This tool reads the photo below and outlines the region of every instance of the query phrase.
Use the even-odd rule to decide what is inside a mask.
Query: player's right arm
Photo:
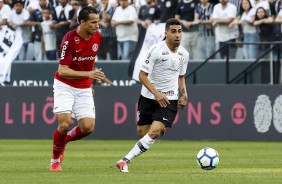
[[[66,65],[61,65],[60,63],[58,70],[59,76],[62,78],[71,78],[75,79],[82,78],[87,78],[104,80],[105,77],[104,72],[100,71],[102,70],[83,71],[76,71],[68,67],[70,66]]]
[[[78,71],[74,70],[69,67],[71,65],[73,58],[73,53],[74,47],[75,45],[74,40],[71,34],[71,32],[69,32],[64,36],[60,49],[60,58],[58,70],[58,73],[61,78],[66,78],[75,79],[84,78],[99,79],[103,80],[105,77],[104,73],[100,70],[84,71]]]
[[[152,72],[156,57],[155,50],[156,52],[156,46],[153,46],[149,51],[145,60],[143,61],[140,72],[139,73],[139,79],[142,84],[154,95],[156,100],[157,100],[161,107],[167,107],[167,106],[169,103],[168,98],[162,93],[157,90],[153,85],[148,78],[148,74]]]

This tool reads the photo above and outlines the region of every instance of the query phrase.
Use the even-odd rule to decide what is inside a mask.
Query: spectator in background
[[[258,7],[256,11],[254,24],[258,29],[259,34],[261,43],[262,42],[271,42],[280,40],[280,33],[277,28],[276,26],[279,26],[276,24],[274,24],[274,17],[268,15],[268,14],[267,10],[262,7]],[[268,45],[264,44],[266,45],[261,45],[261,53],[265,52],[266,49],[271,45],[267,44]]]
[[[98,8],[100,19],[100,23],[99,21],[100,27],[100,28],[103,38],[101,42],[100,48],[100,52],[98,54],[98,58],[103,60],[107,59],[107,54],[109,54],[111,60],[116,60],[117,58],[117,39],[115,31],[111,24],[111,19],[114,13],[114,8],[109,4],[109,0],[101,0],[100,6]]]
[[[34,45],[34,57],[35,61],[42,61],[44,57],[44,53],[42,49],[42,34],[41,23],[43,20],[42,10],[47,7],[47,1],[45,0],[39,0],[39,5],[37,9],[33,10],[32,11],[28,20],[26,22],[25,20],[25,25],[32,26],[33,26],[34,31],[32,32],[33,34],[32,38]]]
[[[198,37],[197,44],[197,55],[194,57],[197,59],[205,59],[209,57],[214,53],[215,49],[215,39],[214,30],[212,25],[211,16],[213,11],[214,5],[211,3],[209,3],[209,0],[200,0],[200,2],[197,6],[196,9],[195,20],[194,25],[199,25]]]
[[[146,0],[147,4],[147,5],[142,6],[139,11],[138,18],[138,24],[140,24],[142,28],[147,29],[148,26],[152,23],[159,23],[160,21],[160,11],[156,4],[155,0]]]
[[[59,50],[62,40],[62,39],[66,33],[70,30],[69,28],[71,20],[71,19],[74,15],[74,11],[72,6],[69,4],[67,0],[59,0],[59,4],[56,8],[55,6],[55,11],[53,15],[52,14],[53,20],[57,21],[56,22],[55,24],[51,24],[52,28],[55,28],[56,34],[56,41],[57,49],[59,52],[60,48]]]
[[[26,8],[29,12],[31,14],[33,10],[40,8],[39,7],[39,0],[26,0],[27,2],[25,4],[25,10]]]
[[[251,3],[253,8],[255,9],[255,12],[259,7],[263,7],[270,16],[270,6],[267,0],[250,0]]]
[[[240,8],[242,0],[229,0],[229,3],[234,4],[236,6],[237,10],[237,14],[238,16],[240,12]]]
[[[281,29],[282,31],[282,9],[280,9],[275,19],[275,23],[281,24],[280,25],[280,32],[282,32]]]
[[[0,29],[2,29],[2,26],[8,25],[8,18],[11,11],[11,9],[9,5],[5,4],[3,0],[0,0]]]
[[[222,49],[220,53],[221,59],[225,59],[227,57],[228,53],[228,48],[229,46],[229,58],[235,58],[237,49],[235,45],[236,40],[239,36],[239,32],[238,27],[237,25],[231,26],[228,25],[236,18],[237,13],[237,9],[235,5],[228,2],[228,0],[221,0],[220,4],[215,5],[214,10],[212,16],[212,24],[215,28],[215,34],[216,42],[220,44],[219,45],[220,48],[224,46],[228,43],[235,43],[228,46],[227,45],[224,49]]]
[[[48,3],[52,11],[54,11],[54,10],[59,4],[58,0],[48,0]]]
[[[80,2],[82,1],[72,0],[70,2],[70,4],[73,8],[74,11],[73,16],[71,19],[70,27],[69,25],[70,30],[75,29],[77,28],[79,24],[78,25],[77,16],[81,8]]]
[[[30,14],[29,14],[28,10],[24,9],[24,1],[20,0],[14,0],[13,4],[13,8],[9,15],[8,20],[9,26],[10,26],[15,29],[21,29],[22,32],[23,44],[20,50],[20,52],[16,59],[17,60],[26,60],[26,55],[28,47],[28,44],[31,40],[31,31],[30,26],[26,26],[24,23],[25,21],[29,19]]]
[[[194,59],[194,55],[196,54],[197,45],[198,31],[198,25],[193,25],[193,23],[195,19],[195,11],[196,5],[200,2],[197,0],[189,0],[191,1],[184,0],[180,0],[180,1],[177,6],[175,18],[179,20],[183,26],[182,29],[182,35],[181,44],[185,49],[189,51],[190,55],[190,59]]]
[[[43,52],[44,50],[47,60],[56,60],[57,58],[56,54],[57,54],[56,48],[57,50],[56,43],[56,34],[54,29],[52,29],[50,25],[51,25],[55,22],[51,19],[51,11],[53,11],[49,8],[45,8],[42,10],[43,16],[43,22],[41,22],[42,32],[43,33],[42,36],[43,38],[41,43],[42,43]]]
[[[135,0],[134,6],[136,9],[138,13],[139,11],[142,6],[147,4],[146,0]]]
[[[244,43],[248,43],[259,42],[260,41],[258,33],[256,27],[253,25],[255,16],[255,10],[252,6],[250,2],[250,0],[242,0],[242,3],[240,9],[240,13],[237,19],[234,20],[231,24],[231,26],[236,25],[241,25],[242,27],[243,37],[243,41]],[[259,45],[255,44],[244,44],[243,47],[244,59],[253,59],[257,58],[258,51]]]
[[[109,0],[108,4],[115,9],[118,5],[119,7],[119,3],[118,0]],[[95,1],[96,5],[96,8],[97,6],[98,7],[102,0],[88,0],[89,2],[94,1]],[[131,1],[129,0],[128,1],[131,5]],[[91,4],[92,6],[92,3],[88,3]],[[93,6],[94,7],[95,9],[95,6]]]
[[[218,4],[219,2],[219,0],[210,0],[209,2],[213,4],[214,5]]]
[[[130,60],[132,56],[136,46],[138,38],[137,15],[136,9],[132,6],[129,6],[129,4],[128,0],[119,0],[120,6],[117,7],[112,18],[111,24],[115,27],[115,28],[117,36],[118,46],[118,57],[124,60]]]
[[[275,15],[277,16],[281,8],[281,4],[282,0],[276,0],[275,3],[275,12],[276,14]]]
[[[70,3],[73,8],[73,17],[71,18],[70,29],[70,30],[75,29],[77,28],[79,24],[78,23],[78,17],[79,13],[82,8],[88,6],[92,6],[93,8],[92,4],[88,4],[88,0],[71,0]]]
[[[277,23],[279,27],[278,26],[278,31],[280,35],[280,39],[277,41],[282,41],[282,10],[281,8],[277,15],[275,19],[275,23]],[[282,46],[280,43],[280,53],[282,53]],[[280,56],[281,58],[281,55]]]
[[[11,0],[4,0],[4,4],[6,4],[10,6],[10,8],[13,8],[13,1]]]
[[[277,0],[267,0],[269,4],[270,14],[272,16],[276,17],[278,13],[277,11],[276,13],[275,6]]]
[[[160,10],[160,21],[161,23],[165,23],[168,19],[173,18],[175,17],[175,13],[178,2],[177,0],[157,0],[157,5]]]

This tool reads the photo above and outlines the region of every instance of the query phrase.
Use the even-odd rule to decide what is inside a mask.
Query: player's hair
[[[78,21],[80,24],[81,20],[88,21],[89,19],[89,14],[94,13],[92,14],[97,14],[99,13],[94,7],[90,6],[85,6],[87,7],[83,7],[80,11],[78,17]]]
[[[167,30],[170,26],[171,25],[181,25],[180,21],[174,18],[171,18],[166,21],[165,29]]]

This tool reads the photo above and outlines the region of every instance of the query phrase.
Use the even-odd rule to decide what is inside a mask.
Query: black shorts
[[[141,126],[144,125],[151,125],[154,120],[162,122],[167,127],[171,127],[175,118],[177,114],[177,106],[178,100],[169,100],[170,104],[165,108],[161,107],[157,101],[155,100],[150,99],[146,98],[141,95],[139,99],[138,105],[139,119],[137,125]]]

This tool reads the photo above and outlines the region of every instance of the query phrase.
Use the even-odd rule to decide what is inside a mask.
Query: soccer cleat
[[[66,143],[64,146],[64,148],[63,146],[59,159],[60,157],[60,163],[61,165],[64,158],[64,152],[66,147]]]
[[[129,160],[123,161],[125,160],[121,160],[117,162],[116,166],[119,168],[120,172],[129,172],[128,169],[128,165],[130,161]]]
[[[55,172],[61,172],[62,170],[60,162],[53,162],[55,163],[51,163],[50,167],[50,171]]]

